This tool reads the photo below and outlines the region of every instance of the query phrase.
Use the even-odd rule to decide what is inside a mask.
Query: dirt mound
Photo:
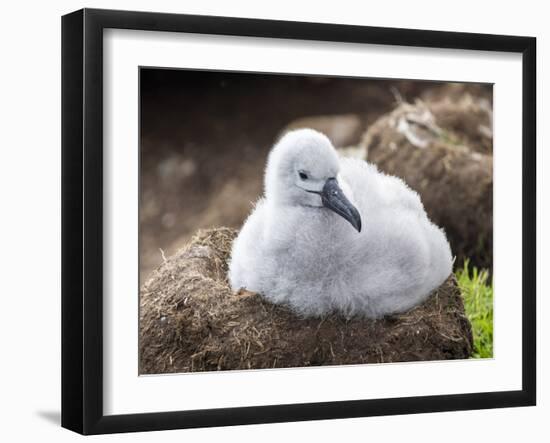
[[[489,100],[484,98],[474,98],[471,94],[466,94],[456,99],[446,97],[436,101],[427,101],[426,104],[432,114],[434,115],[438,125],[445,131],[452,133],[455,137],[457,141],[469,147],[473,150],[485,154],[492,155],[493,147],[493,119],[492,106]]]
[[[442,82],[440,85],[432,88],[428,88],[416,96],[420,97],[426,102],[437,102],[443,100],[448,99],[454,102],[459,101],[464,95],[468,95],[486,100],[490,103],[492,102],[493,94],[493,88],[491,84],[483,83],[450,83]]]
[[[422,305],[406,313],[376,321],[357,318],[346,320],[335,315],[320,319],[300,319],[284,307],[270,304],[257,294],[244,291],[233,295],[226,280],[227,262],[235,232],[227,227],[199,232],[188,245],[162,264],[145,284],[140,292],[140,374],[239,369],[283,368],[292,367],[467,358],[471,354],[472,342],[470,325],[464,314],[462,299],[453,275]]]
[[[492,269],[493,193],[492,121],[491,110],[481,101],[475,101],[469,96],[464,96],[457,101],[447,99],[429,103],[418,100],[415,104],[402,103],[392,112],[378,119],[364,134],[360,147],[367,151],[367,160],[375,164],[384,172],[401,177],[410,186],[419,193],[428,214],[435,223],[444,228],[454,253],[461,263],[467,257],[475,266]]]

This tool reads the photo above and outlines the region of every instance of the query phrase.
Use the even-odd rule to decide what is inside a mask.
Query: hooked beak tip
[[[350,211],[351,213],[349,217],[343,217],[358,231],[356,232],[360,233],[362,228],[362,223],[360,215],[356,209],[352,206],[353,210]]]
[[[347,221],[360,233],[362,228],[361,217],[355,206],[347,199],[335,178],[332,178],[327,181],[321,193],[322,201],[324,206],[339,215]]]

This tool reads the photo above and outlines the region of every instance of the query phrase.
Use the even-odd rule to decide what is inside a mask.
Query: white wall
[[[328,2],[208,0],[190,2],[127,0],[95,1],[87,2],[53,0],[49,2],[5,2],[2,6],[0,88],[1,135],[0,180],[0,222],[1,268],[0,298],[0,437],[8,442],[40,440],[65,442],[82,438],[57,425],[60,403],[60,61],[60,15],[82,7],[112,8],[297,20],[537,36],[538,42],[538,143],[540,154],[543,143],[544,122],[550,119],[548,90],[543,89],[542,78],[549,75],[550,36],[544,2],[527,0],[507,6],[500,2],[490,4],[467,0],[456,2],[397,0],[373,3],[348,1]],[[332,441],[347,437],[363,441],[379,438],[389,441],[401,439],[440,442],[489,439],[496,441],[520,440],[541,441],[550,434],[550,388],[544,373],[550,370],[548,343],[550,328],[540,313],[548,310],[549,302],[541,296],[539,302],[539,406],[530,408],[358,419],[108,436],[95,439],[101,441],[116,439],[131,441],[176,441],[198,439],[205,441],[294,441],[299,440]],[[549,155],[539,156],[539,189],[546,197],[545,207],[539,209],[539,226],[549,222],[548,179],[541,178],[543,169],[550,174]],[[550,266],[548,230],[538,243],[545,246],[545,254],[539,253],[539,275]],[[539,295],[548,292],[550,284],[539,277]]]

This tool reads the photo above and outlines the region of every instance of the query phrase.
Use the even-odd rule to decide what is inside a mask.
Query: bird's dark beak
[[[346,220],[359,232],[361,231],[361,218],[358,211],[345,196],[336,179],[337,178],[329,178],[326,182],[320,194],[321,195],[323,206],[335,212]]]

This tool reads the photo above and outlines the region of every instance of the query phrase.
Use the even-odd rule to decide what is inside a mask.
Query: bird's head
[[[319,132],[309,129],[301,129],[289,132],[283,136],[270,152],[265,173],[265,189],[267,199],[279,204],[304,206],[322,209],[329,209],[347,220],[357,231],[361,232],[361,218],[358,211],[351,201],[351,191],[339,175],[340,165],[338,156],[329,139]]]

